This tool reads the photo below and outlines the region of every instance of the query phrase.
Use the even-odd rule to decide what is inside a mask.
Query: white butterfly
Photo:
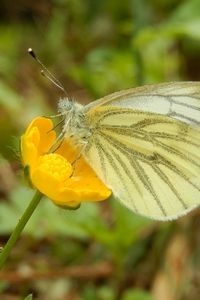
[[[166,220],[174,219],[190,211],[200,204],[200,82],[174,82],[129,89],[112,94],[84,106],[68,99],[62,99],[59,103],[59,111],[65,118],[65,124],[63,130],[65,137],[71,139],[75,146],[82,149],[82,154],[103,182],[112,189],[113,193],[123,204],[136,213],[155,219]]]

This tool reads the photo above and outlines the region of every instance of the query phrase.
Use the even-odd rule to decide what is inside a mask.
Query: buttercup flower
[[[74,161],[78,154],[76,150],[69,141],[65,140],[62,143],[55,152],[51,153],[51,147],[55,144],[56,138],[56,134],[53,128],[53,123],[51,119],[41,117],[37,117],[31,122],[21,140],[21,155],[23,164],[28,170],[29,177],[32,184],[37,189],[43,194],[50,198],[55,204],[64,207],[69,207],[74,208],[80,205],[81,202],[88,201],[101,201],[106,199],[111,195],[111,191],[102,183],[95,173],[83,158],[81,156],[76,162],[75,169],[73,170],[72,162]]]

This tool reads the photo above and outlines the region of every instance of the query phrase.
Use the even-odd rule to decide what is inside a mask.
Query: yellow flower
[[[53,128],[53,122],[49,118],[38,117],[31,122],[21,140],[21,153],[23,165],[29,170],[29,177],[33,186],[39,190],[43,194],[50,198],[55,204],[64,207],[71,207],[73,208],[79,206],[82,201],[100,201],[104,200],[110,196],[111,192],[100,180],[95,173],[82,157],[77,160],[74,171],[72,164],[78,154],[77,151],[69,141],[65,140],[55,152],[49,153],[56,140],[56,134]]]

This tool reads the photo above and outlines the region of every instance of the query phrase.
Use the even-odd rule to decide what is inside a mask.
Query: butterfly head
[[[85,139],[88,137],[89,129],[86,123],[84,110],[84,106],[74,101],[67,98],[64,98],[59,100],[58,107],[58,111],[60,114],[64,119],[63,133],[66,138],[68,138],[73,139],[77,144],[77,142],[80,144],[85,143]]]

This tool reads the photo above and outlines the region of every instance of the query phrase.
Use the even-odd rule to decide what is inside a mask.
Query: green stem
[[[26,209],[22,216],[19,220],[18,223],[15,228],[5,246],[0,254],[0,269],[2,268],[10,253],[17,240],[19,239],[20,235],[26,224],[30,218],[33,213],[35,209],[39,203],[43,195],[38,191],[36,191],[36,192],[27,208]]]

